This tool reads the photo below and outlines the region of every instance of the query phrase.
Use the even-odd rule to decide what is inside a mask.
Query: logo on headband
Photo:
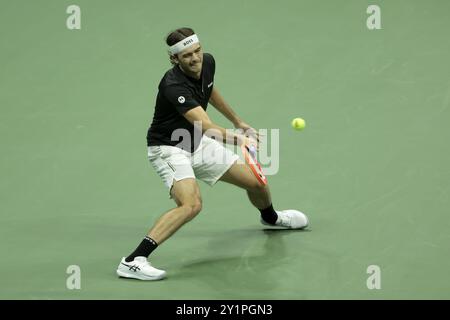
[[[188,46],[187,45],[194,42],[194,40],[192,39],[190,39],[184,42],[183,43],[184,46]]]

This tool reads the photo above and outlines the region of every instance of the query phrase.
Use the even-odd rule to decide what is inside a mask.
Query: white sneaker
[[[128,278],[132,278],[142,280],[158,280],[162,279],[166,277],[166,271],[157,269],[151,266],[150,262],[148,262],[146,257],[140,256],[142,257],[136,257],[132,262],[126,262],[124,257],[121,261],[117,269],[117,274],[121,277]]]
[[[261,223],[268,226],[276,227],[280,227],[292,229],[301,229],[305,228],[309,225],[309,221],[306,215],[300,211],[294,210],[283,210],[281,211],[276,211],[278,218],[275,225],[270,224],[266,222],[261,218]]]

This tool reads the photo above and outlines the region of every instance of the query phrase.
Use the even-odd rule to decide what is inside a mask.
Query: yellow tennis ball
[[[296,118],[292,120],[292,127],[297,130],[301,130],[305,128],[306,123],[304,122],[306,121],[301,118]]]

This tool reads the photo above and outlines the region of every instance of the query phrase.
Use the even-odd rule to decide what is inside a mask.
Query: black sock
[[[124,261],[129,262],[133,261],[135,257],[141,256],[148,257],[151,253],[154,249],[155,250],[158,245],[153,239],[147,236],[146,236],[135,250],[135,251],[128,256]]]
[[[270,206],[264,209],[258,209],[260,210],[262,219],[267,223],[275,225],[276,222],[278,218],[278,216],[273,207],[272,204]]]

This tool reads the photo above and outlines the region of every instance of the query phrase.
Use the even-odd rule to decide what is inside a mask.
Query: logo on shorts
[[[179,96],[178,98],[178,102],[182,104],[183,103],[185,102],[185,98],[183,96]]]

